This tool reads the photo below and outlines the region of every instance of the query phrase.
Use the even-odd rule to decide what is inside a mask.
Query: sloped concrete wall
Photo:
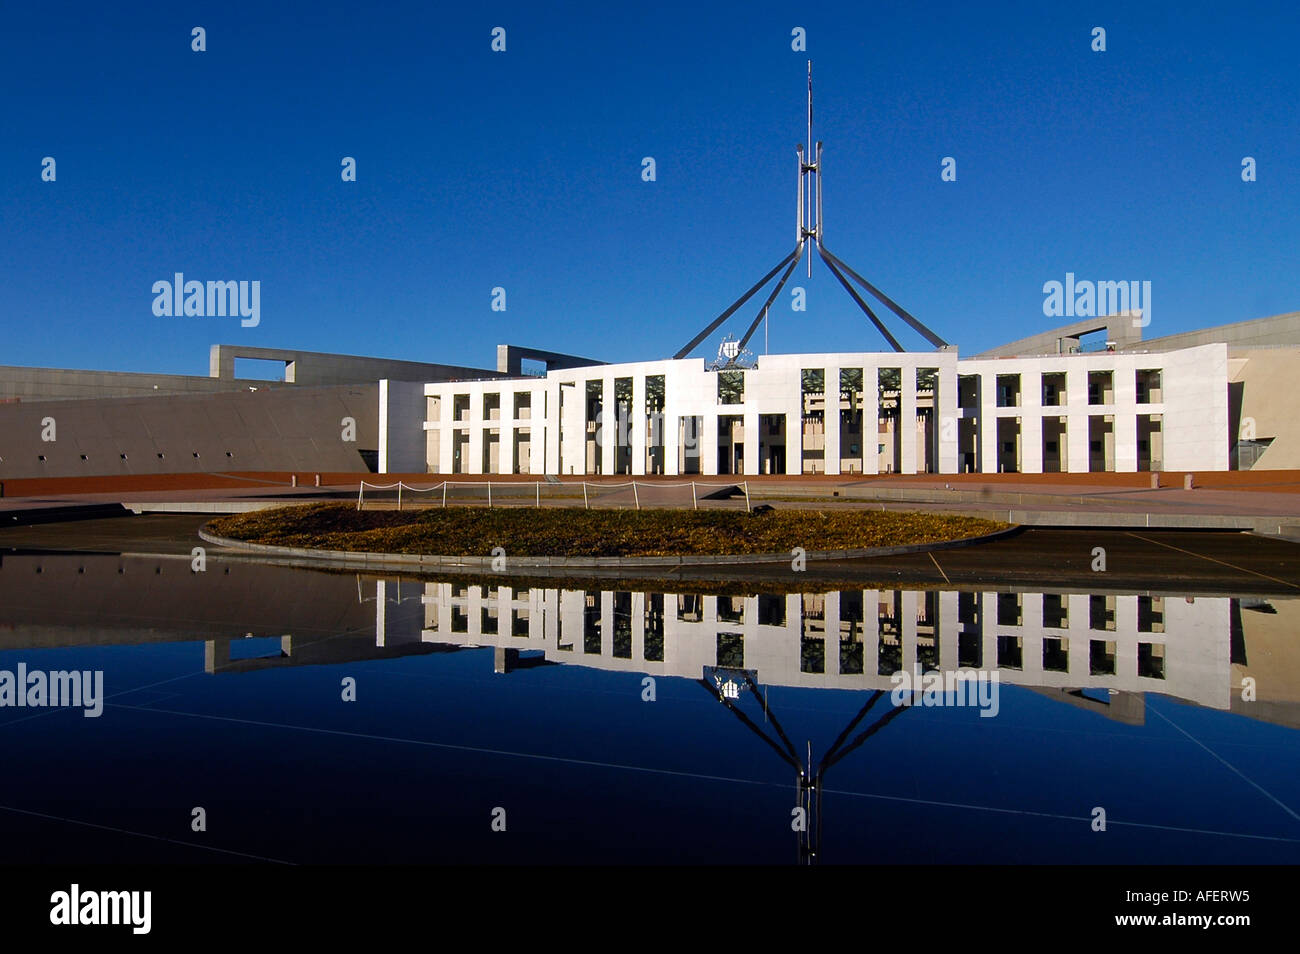
[[[274,470],[364,472],[369,469],[361,452],[378,450],[378,384],[310,388],[300,387],[212,394],[34,402],[0,405],[0,479],[13,478]],[[355,422],[350,430],[344,419]]]
[[[1235,349],[1231,352],[1229,378],[1231,383],[1240,383],[1242,396],[1237,434],[1228,435],[1230,444],[1239,439],[1272,439],[1272,443],[1250,469],[1257,470],[1300,469],[1300,412],[1296,399],[1296,377],[1300,367],[1300,347],[1295,348]]]

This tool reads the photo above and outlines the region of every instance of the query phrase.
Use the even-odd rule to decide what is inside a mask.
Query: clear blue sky
[[[224,342],[493,366],[499,341],[620,360],[668,357],[794,246],[794,144],[804,138],[805,58],[815,63],[817,137],[825,141],[826,244],[966,354],[1055,325],[1042,315],[1043,282],[1065,277],[1153,282],[1151,336],[1300,309],[1300,13],[1295,3],[883,4],[389,4],[326,3],[7,4],[0,26],[0,363],[206,374],[208,345]],[[791,313],[788,296],[773,309],[772,351],[888,349],[820,263],[807,287],[808,312]],[[180,270],[189,278],[261,280],[261,325],[246,330],[234,318],[154,317],[151,284]],[[357,158],[358,182],[340,181],[341,157]],[[1258,182],[1241,182],[1241,157],[1258,159]],[[940,181],[940,159],[957,158],[957,182]],[[793,27],[807,28],[808,54],[791,51]],[[207,29],[207,52],[191,52],[191,27]],[[641,181],[641,157],[657,159],[657,182]],[[43,156],[57,159],[57,182],[40,181]],[[1107,52],[1090,50],[1092,27],[1107,29]],[[490,310],[492,287],[507,289],[507,312]],[[507,52],[490,51],[494,26],[506,28]],[[749,306],[725,328],[739,333],[753,313]],[[894,322],[905,345],[928,347]],[[720,332],[695,352],[711,355]]]

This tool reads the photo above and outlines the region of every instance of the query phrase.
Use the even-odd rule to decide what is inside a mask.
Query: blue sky
[[[621,361],[668,357],[794,246],[794,145],[804,137],[805,59],[815,64],[817,138],[825,140],[826,245],[966,354],[1046,328],[1042,284],[1074,272],[1080,279],[1152,281],[1151,336],[1300,309],[1300,71],[1295,68],[1300,12],[1294,4],[842,4],[382,4],[182,3],[9,5],[0,24],[0,363],[206,374],[208,345],[223,342],[491,366],[501,341]],[[787,295],[772,309],[771,351],[888,349],[820,263],[805,286],[809,310],[792,313]],[[155,317],[151,285],[179,271],[191,279],[261,281],[261,324],[243,329],[237,318]],[[357,182],[340,181],[341,157],[357,158]],[[940,181],[941,157],[957,158],[957,182]],[[896,320],[890,326],[908,347],[929,348]],[[1242,157],[1257,158],[1258,182],[1241,181]],[[793,27],[807,29],[808,54],[791,51]],[[191,51],[191,27],[207,29],[207,52]],[[1107,29],[1107,52],[1090,50],[1092,27]],[[42,157],[57,159],[57,181],[41,182]],[[641,181],[642,157],[656,158],[657,181]],[[506,28],[506,52],[489,49],[494,26]],[[757,299],[723,329],[741,333]],[[495,286],[507,292],[505,313],[490,310]],[[694,352],[712,355],[721,331]]]

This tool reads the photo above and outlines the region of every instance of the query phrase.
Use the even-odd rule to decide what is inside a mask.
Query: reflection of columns
[[[375,645],[382,648],[385,644],[386,622],[386,580],[376,580],[375,621]]]
[[[952,671],[959,668],[959,622],[959,592],[946,590],[939,593],[938,602],[938,616],[935,629],[939,645],[939,668],[945,671]]]
[[[1021,646],[1021,670],[1026,684],[1042,684],[1043,662],[1043,595],[1039,593],[1023,593],[1022,598],[1020,635],[1022,639]]]
[[[230,639],[212,640],[205,641],[205,673],[214,674],[219,667],[223,668],[230,663]]]
[[[646,594],[642,592],[633,592],[631,598],[632,661],[644,661],[645,608]]]
[[[601,643],[599,652],[602,658],[612,657],[613,647],[613,634],[615,625],[614,608],[614,592],[609,590],[602,590],[600,596],[600,633]]]
[[[982,604],[980,614],[983,638],[981,654],[982,668],[986,670],[992,670],[997,668],[997,592],[985,592],[977,595]]]
[[[917,639],[918,591],[902,591],[901,608],[901,615],[898,623],[901,647],[901,667],[911,674],[915,674]]]
[[[863,595],[863,610],[864,676],[869,681],[878,675],[879,667],[880,638],[879,631],[879,610],[880,590],[866,590]]]
[[[517,665],[520,652],[516,649],[497,646],[494,650],[494,673],[503,674],[511,672]]]
[[[840,624],[840,591],[833,591],[825,594],[823,601],[823,613],[825,629],[825,653],[824,674],[839,675],[841,629]]]

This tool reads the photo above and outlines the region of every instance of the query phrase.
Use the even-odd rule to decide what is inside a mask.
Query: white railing
[[[428,487],[420,487],[400,481],[390,484],[373,484],[363,480],[359,486],[357,511],[363,510],[366,489],[384,491],[397,489],[396,501],[398,511],[402,509],[403,491],[414,493],[435,493],[441,490],[441,507],[447,507],[447,488],[487,487],[487,507],[492,508],[492,488],[522,488],[533,487],[535,507],[540,508],[542,481],[529,482],[511,481],[494,482],[490,481],[444,481]],[[599,490],[632,487],[635,509],[641,510],[639,487],[652,489],[691,486],[693,509],[698,509],[698,487],[729,487],[740,486],[745,496],[747,510],[753,509],[747,482],[708,483],[695,481],[663,482],[644,482],[632,481],[618,483],[574,482],[570,481],[557,484],[546,482],[546,486],[554,488],[574,487],[580,483],[582,488],[584,509],[590,509],[589,486]]]

